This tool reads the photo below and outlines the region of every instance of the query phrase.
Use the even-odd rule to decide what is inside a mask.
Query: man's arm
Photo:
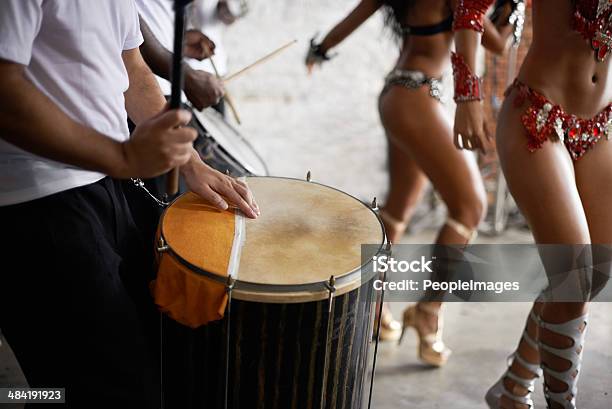
[[[200,70],[193,70],[186,64],[184,65],[185,85],[185,93],[187,97],[197,110],[201,110],[209,106],[216,104],[224,94],[224,90],[222,82],[213,75]],[[171,74],[170,70],[173,54],[162,45],[154,35],[142,17],[140,19],[141,30],[144,38],[144,42],[140,48],[142,56],[153,72],[157,75],[167,80],[171,80]]]
[[[43,157],[89,170],[98,171],[116,178],[141,177],[153,177],[187,162],[191,158],[190,143],[197,137],[194,130],[174,129],[179,125],[190,121],[190,113],[183,111],[169,111],[148,121],[141,126],[135,137],[124,143],[118,142],[103,134],[72,119],[25,77],[25,66],[18,64],[0,60],[0,100],[11,102],[4,103],[0,109],[0,137],[16,146]]]
[[[257,218],[259,210],[248,187],[241,182],[222,174],[203,163],[199,155],[193,147],[189,147],[187,160],[180,169],[190,190],[198,194],[208,202],[221,209],[228,209],[228,200],[239,207],[248,217]],[[138,49],[123,51],[123,58],[130,81],[130,87],[125,94],[126,100],[126,107],[131,118],[137,124],[157,114],[164,108],[165,100],[149,68],[142,58]],[[137,126],[135,133],[141,127]],[[136,137],[133,133],[132,140]]]
[[[124,93],[125,99],[126,109],[131,120],[137,125],[143,121],[156,115],[162,111],[166,105],[166,101],[152,72],[143,59],[138,48],[135,49],[123,51],[122,56],[123,60],[129,79],[129,89]]]
[[[128,174],[127,165],[121,143],[75,121],[66,114],[25,76],[25,66],[18,64],[0,60],[0,100],[4,101],[0,110],[0,134],[3,139],[29,152],[61,162],[119,177]]]

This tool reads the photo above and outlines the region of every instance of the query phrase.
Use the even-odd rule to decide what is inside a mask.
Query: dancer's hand
[[[454,144],[458,149],[479,150],[484,154],[492,137],[485,122],[484,117],[483,106],[480,101],[471,101],[458,103],[455,116],[454,135]]]

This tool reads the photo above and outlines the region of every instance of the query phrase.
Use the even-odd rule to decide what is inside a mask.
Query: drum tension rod
[[[329,362],[329,356],[330,340],[332,336],[333,327],[332,323],[333,319],[333,313],[334,295],[336,291],[336,280],[333,274],[325,285],[329,292],[327,326],[325,334],[325,349],[322,379],[322,386],[320,406],[321,409],[326,408],[327,384],[327,377]]]
[[[227,278],[226,283],[226,291],[230,292],[231,291],[232,291],[235,285],[236,280],[235,279],[233,276],[229,275]]]
[[[326,286],[329,292],[329,301],[328,312],[331,312],[332,304],[333,299],[336,288],[335,284],[336,280],[333,274],[330,278],[328,283],[326,283]]]
[[[229,378],[230,356],[229,349],[230,351],[230,341],[231,319],[231,314],[232,292],[236,281],[234,277],[230,275],[228,275],[226,282],[227,301],[225,318],[226,318],[225,326],[226,325],[225,332],[226,330],[224,364],[225,368],[224,379],[224,409],[228,409],[229,397]]]
[[[378,206],[377,199],[378,198],[374,197],[371,204],[371,209],[375,211],[377,211],[379,210]]]
[[[160,237],[158,242],[157,251],[159,253],[163,253],[168,251],[169,250],[169,246],[167,245],[162,237]]]
[[[306,181],[309,182],[311,181],[311,171],[309,170],[306,175]]]

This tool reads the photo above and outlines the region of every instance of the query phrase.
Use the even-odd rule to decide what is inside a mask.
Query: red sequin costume
[[[573,29],[579,32],[588,41],[595,52],[595,55],[598,61],[604,61],[608,56],[612,50],[612,5],[609,0],[576,0],[572,23]]]
[[[603,137],[609,140],[612,136],[612,103],[608,104],[605,108],[592,118],[588,119],[580,118],[575,115],[565,112],[562,107],[552,102],[543,95],[516,79],[506,93],[507,96],[513,88],[517,90],[517,95],[514,102],[517,107],[523,106],[524,102],[529,102],[529,106],[521,118],[523,124],[527,132],[528,148],[532,152],[540,148],[546,140],[559,141],[564,143],[573,160],[579,159]],[[574,29],[583,35],[593,48],[598,61],[603,61],[608,55],[612,49],[610,30],[612,18],[612,4],[607,0],[576,0],[575,5],[575,10],[572,21]]]
[[[484,99],[481,87],[482,82],[480,78],[473,73],[461,54],[452,53],[451,57],[455,86],[455,93],[454,98],[457,103]],[[484,32],[484,27],[483,22],[485,13],[489,7],[493,2],[493,0],[460,0],[455,10],[453,24],[453,31],[466,29],[475,31],[480,33]]]
[[[506,93],[506,96],[513,89],[518,90],[514,101],[515,107],[519,107],[528,101],[530,105],[520,119],[527,131],[528,143],[528,149],[532,152],[540,148],[546,140],[560,141],[564,143],[572,158],[576,160],[581,157],[603,137],[609,140],[612,136],[612,103],[608,104],[605,108],[591,119],[579,118],[575,115],[565,112],[562,107],[551,102],[543,95],[516,79]]]

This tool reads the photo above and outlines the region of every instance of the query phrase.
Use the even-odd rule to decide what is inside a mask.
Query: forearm
[[[354,10],[331,30],[325,37],[321,43],[322,51],[326,52],[340,43],[346,38],[380,8],[381,3],[377,0],[362,0]]]
[[[455,42],[456,52],[452,56],[452,60],[455,84],[455,101],[460,102],[464,102],[478,100],[482,100],[481,81],[475,74],[476,70],[476,62],[477,48],[481,41],[481,36],[484,31],[484,15],[488,8],[493,2],[493,0],[459,0],[459,3],[455,9],[454,16],[453,29],[455,33]]]
[[[144,41],[140,48],[141,55],[154,74],[167,80],[170,80],[171,74],[171,65],[173,53],[168,50],[158,41],[142,17],[140,17],[140,21],[141,31],[143,35]]]
[[[465,61],[472,71],[475,72],[477,64],[477,50],[481,40],[481,34],[477,32],[469,30],[462,30],[455,33],[455,45],[456,53],[462,56]]]
[[[96,131],[73,120],[25,77],[23,66],[9,63],[0,63],[0,98],[5,102],[0,109],[0,134],[3,139],[20,148],[37,155],[84,169],[101,172],[113,176],[122,174],[125,170],[125,161],[122,144]]]
[[[513,34],[514,27],[505,20],[505,24],[499,21],[495,24],[488,19],[485,19],[484,26],[485,30],[482,36],[482,45],[489,51],[501,55],[506,49],[509,43],[509,37]]]
[[[126,62],[130,85],[129,88],[125,93],[125,97],[126,109],[130,118],[136,125],[156,115],[164,109],[166,101],[156,80],[153,74],[147,65],[143,62]]]

